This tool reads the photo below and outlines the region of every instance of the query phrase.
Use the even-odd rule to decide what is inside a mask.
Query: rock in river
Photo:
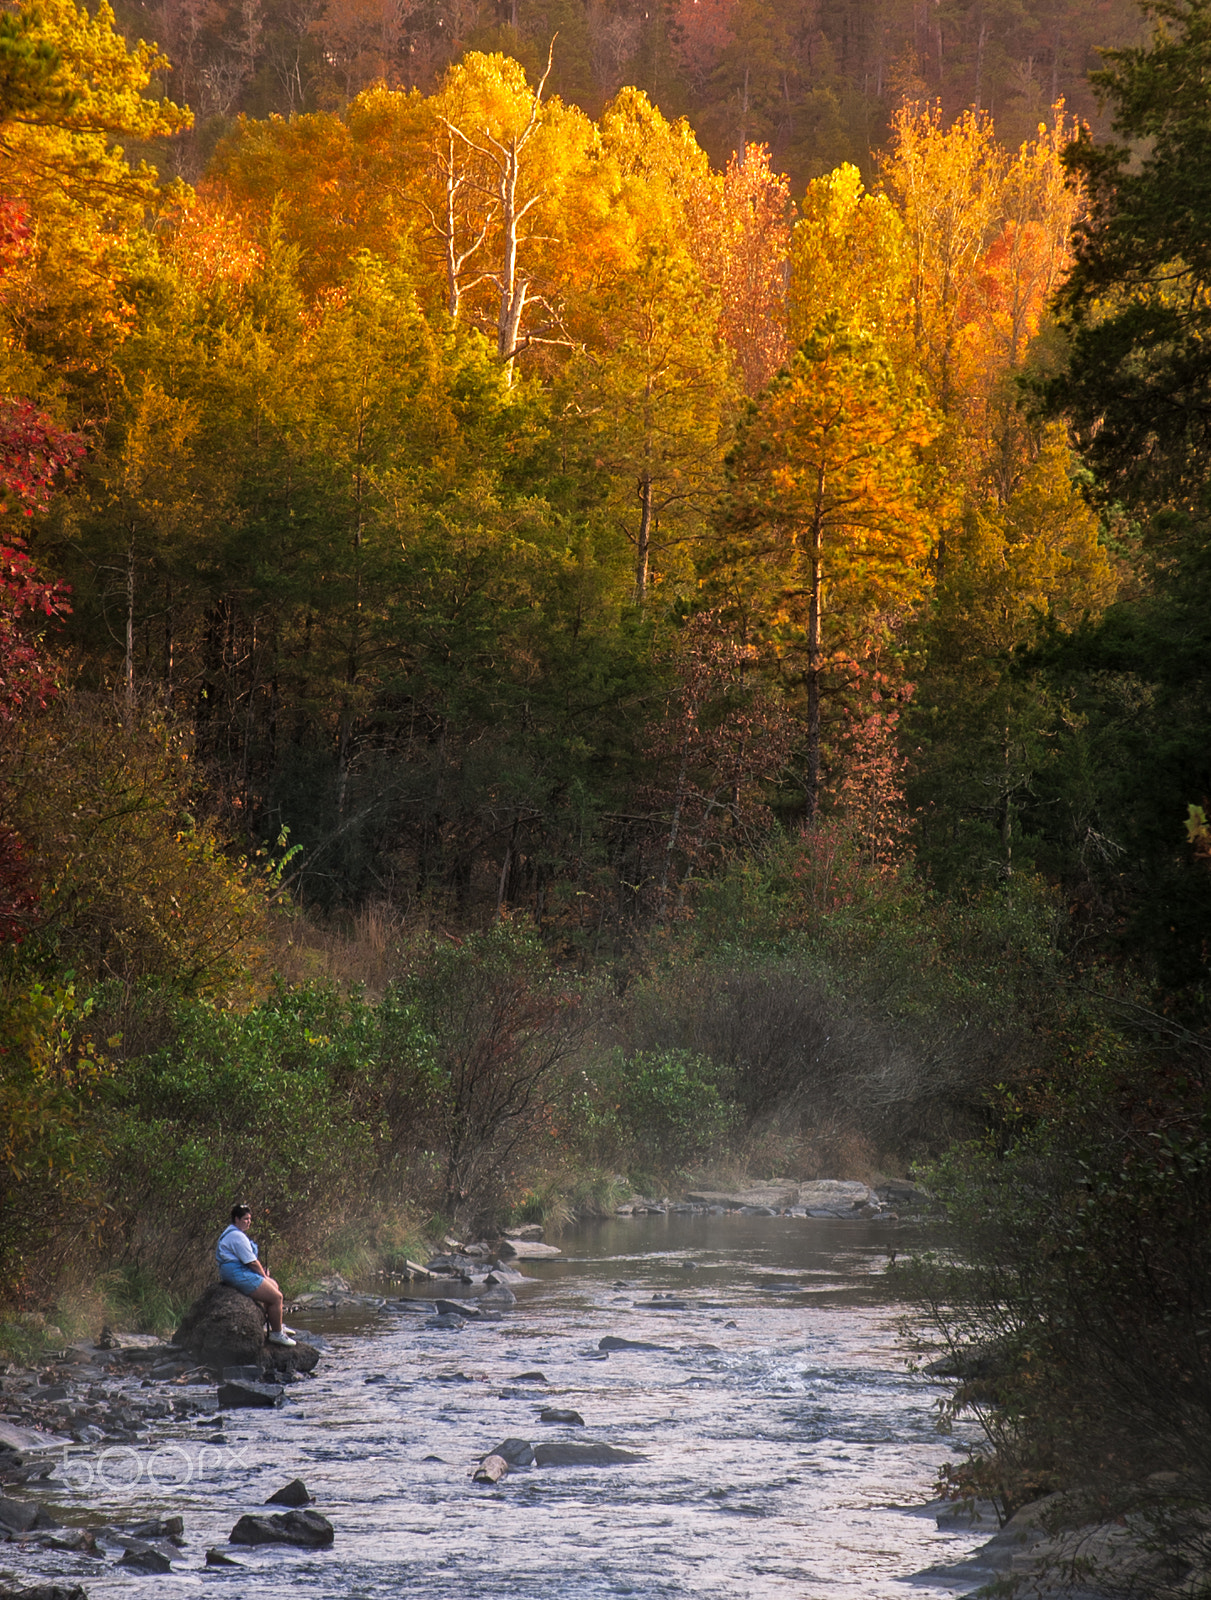
[[[464,1301],[440,1298],[435,1301],[437,1315],[450,1315],[472,1320],[479,1318],[480,1312],[477,1307]]]
[[[499,1255],[502,1260],[510,1260],[517,1259],[528,1260],[558,1257],[563,1253],[558,1247],[535,1241],[507,1238],[500,1244]]]
[[[282,1488],[269,1496],[266,1503],[283,1505],[296,1508],[310,1504],[312,1499],[305,1485],[301,1479],[296,1478]]]
[[[173,1343],[188,1350],[200,1363],[217,1368],[242,1365],[260,1365],[267,1344],[264,1315],[259,1305],[238,1290],[222,1284],[211,1284],[188,1310],[173,1337]]]
[[[0,1497],[0,1538],[10,1535],[58,1528],[63,1525],[49,1510],[35,1501],[18,1500],[7,1497]]]
[[[618,1336],[605,1336],[599,1341],[598,1350],[606,1353],[631,1350],[673,1352],[675,1347],[639,1340],[632,1340]]]
[[[480,1468],[485,1471],[485,1477],[476,1481],[495,1481],[502,1475],[494,1465],[489,1469],[489,1462],[501,1461],[511,1468],[522,1468],[530,1466],[602,1466],[638,1462],[647,1459],[642,1454],[603,1443],[542,1443],[535,1445],[517,1438],[510,1438],[503,1441],[481,1459]]]
[[[517,1302],[515,1294],[506,1285],[502,1284],[493,1284],[485,1290],[481,1298],[481,1305],[489,1308],[502,1309],[508,1309],[514,1307]]]
[[[225,1408],[245,1407],[250,1408],[278,1408],[284,1403],[285,1391],[281,1385],[243,1381],[223,1383],[217,1390],[219,1406]]]
[[[580,1413],[574,1410],[557,1408],[544,1408],[540,1414],[540,1421],[552,1424],[560,1424],[584,1427],[584,1420]]]
[[[602,1443],[545,1443],[534,1446],[535,1464],[539,1466],[602,1466],[638,1462],[646,1459],[642,1454]]]
[[[267,1345],[264,1313],[259,1305],[240,1291],[217,1282],[209,1286],[187,1311],[172,1339],[173,1344],[188,1351],[199,1364],[221,1371],[225,1367],[253,1365],[264,1371],[271,1367],[286,1371],[312,1371],[319,1361],[319,1350],[304,1341],[288,1346]]]
[[[145,1575],[156,1575],[170,1573],[172,1569],[172,1560],[166,1553],[148,1544],[139,1548],[129,1545],[117,1564]]]
[[[0,1579],[0,1600],[88,1600],[87,1592],[82,1586],[66,1583],[48,1583],[31,1586],[14,1587]]]
[[[500,1457],[511,1467],[528,1467],[534,1463],[534,1450],[529,1442],[511,1436],[500,1443],[481,1460],[485,1461],[492,1456]]]
[[[334,1529],[327,1519],[314,1511],[292,1510],[285,1513],[266,1516],[246,1515],[241,1517],[229,1536],[229,1543],[252,1546],[273,1543],[281,1543],[304,1548],[326,1548],[334,1542]]]
[[[0,1496],[0,1532],[9,1533],[24,1533],[34,1528],[38,1516],[39,1508],[36,1502],[22,1501]]]

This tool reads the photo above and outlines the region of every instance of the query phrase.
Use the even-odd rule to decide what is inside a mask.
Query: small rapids
[[[883,1268],[894,1227],[745,1216],[669,1216],[610,1221],[563,1236],[561,1258],[520,1264],[533,1281],[517,1286],[518,1305],[501,1320],[450,1331],[423,1328],[424,1317],[389,1310],[306,1318],[329,1343],[315,1380],[293,1386],[287,1407],[172,1424],[147,1446],[91,1451],[72,1446],[50,1499],[63,1517],[94,1522],[182,1514],[188,1543],[171,1577],[144,1577],[81,1555],[32,1550],[19,1558],[22,1576],[70,1576],[94,1597],[202,1590],[229,1600],[298,1600],[302,1596],[595,1600],[599,1597],[716,1597],[720,1600],[931,1600],[963,1586],[914,1573],[959,1561],[993,1532],[940,1531],[923,1507],[938,1467],[956,1447],[934,1429],[939,1386],[907,1372]],[[334,1548],[316,1553],[280,1547],[229,1548],[243,1569],[203,1567],[206,1547],[224,1544],[237,1518],[297,1475],[337,1531]],[[602,1467],[540,1467],[513,1472],[495,1487],[471,1484],[477,1460],[507,1436],[536,1442],[601,1441],[643,1453],[643,1461]],[[544,1406],[579,1411],[585,1427],[540,1422]],[[606,1334],[671,1348],[599,1352]]]

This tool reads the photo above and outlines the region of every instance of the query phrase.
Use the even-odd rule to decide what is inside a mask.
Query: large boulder
[[[219,1283],[210,1285],[188,1310],[172,1338],[172,1343],[189,1351],[200,1364],[216,1368],[247,1365],[260,1366],[266,1349],[266,1325],[263,1309],[248,1296],[230,1286]]]
[[[172,1343],[188,1351],[198,1364],[220,1371],[228,1367],[253,1366],[268,1374],[312,1371],[320,1359],[318,1349],[304,1341],[288,1346],[268,1345],[263,1309],[248,1296],[229,1286],[218,1283],[210,1285],[188,1310],[172,1338]]]

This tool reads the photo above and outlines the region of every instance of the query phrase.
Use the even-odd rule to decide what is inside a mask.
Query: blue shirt
[[[258,1246],[249,1239],[248,1235],[235,1224],[231,1224],[221,1235],[216,1248],[216,1262],[220,1267],[227,1262],[249,1265],[258,1258]]]

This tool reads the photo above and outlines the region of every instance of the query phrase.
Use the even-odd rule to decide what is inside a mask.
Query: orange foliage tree
[[[790,237],[790,203],[788,179],[771,169],[769,147],[751,144],[730,159],[721,181],[702,185],[692,204],[692,247],[704,275],[721,296],[721,332],[735,354],[749,396],[759,392],[784,362],[789,348],[786,331],[786,266]]]

